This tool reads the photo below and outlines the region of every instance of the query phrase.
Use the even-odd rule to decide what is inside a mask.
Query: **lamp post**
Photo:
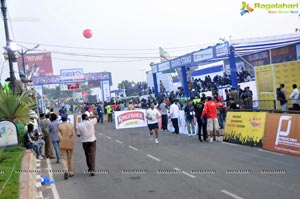
[[[12,59],[13,59],[14,53],[11,49],[10,44],[10,39],[8,26],[7,19],[7,11],[6,0],[0,0],[1,2],[1,9],[3,17],[4,26],[6,39],[6,45],[5,49],[7,50],[9,66],[10,74],[10,81],[12,88],[13,94],[15,90],[15,83],[16,79],[14,74],[13,63]]]

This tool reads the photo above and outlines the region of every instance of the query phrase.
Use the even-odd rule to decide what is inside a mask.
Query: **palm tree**
[[[15,94],[11,92],[7,93],[6,93],[2,90],[0,90],[0,105],[1,103],[0,110],[0,119],[7,119],[13,121],[18,124],[24,124],[28,122],[29,120],[29,111],[34,109],[36,105],[29,91],[25,91],[20,95]]]

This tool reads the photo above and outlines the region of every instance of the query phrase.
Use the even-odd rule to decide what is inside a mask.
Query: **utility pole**
[[[1,2],[1,9],[3,17],[4,26],[6,39],[6,46],[5,48],[7,52],[8,56],[9,67],[10,73],[10,81],[12,88],[13,94],[15,90],[15,88],[16,78],[15,78],[13,66],[13,62],[12,60],[14,56],[14,53],[11,48],[10,44],[11,40],[10,39],[8,26],[7,19],[7,11],[6,0],[0,0]]]

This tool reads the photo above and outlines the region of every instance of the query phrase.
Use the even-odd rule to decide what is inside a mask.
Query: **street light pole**
[[[13,55],[14,52],[11,50],[10,45],[10,41],[8,25],[7,20],[7,13],[6,0],[1,0],[1,9],[3,17],[4,26],[6,39],[6,45],[5,49],[7,50],[9,66],[10,74],[10,81],[12,88],[13,94],[15,90],[15,83],[16,79],[14,74],[13,63],[12,59]]]
[[[25,70],[25,64],[24,55],[28,53],[26,52],[32,51],[39,47],[39,44],[36,45],[36,46],[31,49],[28,49],[24,51],[23,47],[20,52],[19,50],[18,53],[21,55],[22,59],[22,63],[23,71],[24,75],[26,75]]]

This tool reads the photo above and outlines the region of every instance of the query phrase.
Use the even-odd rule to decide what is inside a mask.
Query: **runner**
[[[158,120],[161,116],[161,115],[157,109],[155,109],[155,105],[153,101],[150,105],[150,107],[146,112],[146,117],[148,121],[148,127],[150,131],[150,135],[151,137],[154,133],[155,135],[155,143],[157,144],[159,143],[158,138]]]

